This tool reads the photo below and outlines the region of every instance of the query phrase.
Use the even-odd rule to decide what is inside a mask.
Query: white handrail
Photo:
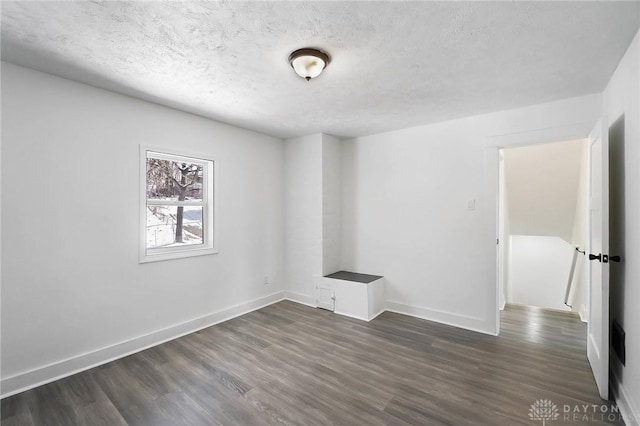
[[[568,302],[574,275],[577,261],[577,256],[579,252],[579,248],[577,246],[574,252],[573,256],[570,272],[565,293],[564,304],[569,307],[572,307],[572,305],[569,305]]]

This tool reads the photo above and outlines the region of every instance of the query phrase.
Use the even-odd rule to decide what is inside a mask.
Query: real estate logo
[[[536,421],[542,421],[542,425],[545,426],[546,421],[558,420],[560,414],[556,405],[551,400],[545,399],[535,401],[531,406],[529,410],[529,419]]]

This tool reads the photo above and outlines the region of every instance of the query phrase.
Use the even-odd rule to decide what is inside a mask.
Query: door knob
[[[601,254],[596,255],[592,254],[589,254],[589,260],[597,260],[601,262]]]
[[[614,256],[610,256],[609,259],[610,261],[615,262],[619,262],[617,263],[621,262],[621,256],[617,256],[618,255]]]

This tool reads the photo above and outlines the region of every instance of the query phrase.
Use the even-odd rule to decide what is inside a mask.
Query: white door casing
[[[596,125],[589,136],[588,166],[589,174],[588,190],[589,196],[588,225],[588,252],[591,258],[599,254],[600,258],[591,259],[587,268],[589,287],[587,346],[587,356],[593,372],[600,395],[603,399],[608,399],[609,351],[609,264],[603,261],[608,252],[609,246],[609,205],[608,133],[604,116]]]

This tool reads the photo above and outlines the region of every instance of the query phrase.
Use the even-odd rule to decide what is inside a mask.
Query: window
[[[140,263],[217,253],[216,215],[214,161],[209,159],[170,152],[166,150],[141,147],[140,164],[141,175],[140,238]]]

